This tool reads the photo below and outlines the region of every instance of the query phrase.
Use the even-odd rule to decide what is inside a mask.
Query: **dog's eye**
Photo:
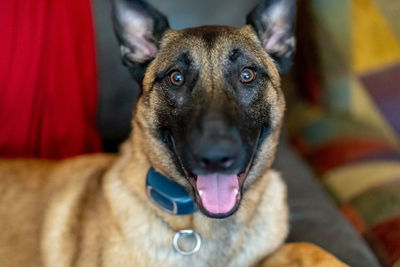
[[[244,68],[241,73],[240,75],[240,79],[242,83],[249,83],[253,81],[255,77],[255,73],[252,69],[248,68]]]
[[[173,85],[177,86],[181,86],[184,82],[184,78],[182,73],[178,71],[175,71],[170,74],[170,81]]]

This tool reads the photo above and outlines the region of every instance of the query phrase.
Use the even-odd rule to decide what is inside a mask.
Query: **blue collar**
[[[164,211],[170,214],[177,215],[181,215],[192,214],[197,210],[194,202],[192,198],[186,191],[183,186],[169,179],[155,170],[154,168],[150,168],[147,174],[146,179],[146,193],[149,199],[157,206]]]

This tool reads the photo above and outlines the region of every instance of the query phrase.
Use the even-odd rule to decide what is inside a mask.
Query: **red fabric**
[[[368,228],[367,227],[364,221],[356,208],[354,208],[351,204],[345,203],[341,205],[340,209],[345,216],[352,224],[359,233],[364,234],[366,233]]]
[[[312,165],[320,175],[336,167],[356,161],[368,155],[386,152],[395,152],[396,148],[384,140],[368,138],[348,139],[335,139],[328,142],[314,151],[309,155],[309,159]]]
[[[96,130],[96,119],[97,87],[94,34],[90,2],[89,0],[0,0],[0,157],[28,157],[59,158],[72,156],[85,153],[102,151],[99,135]]]
[[[380,241],[381,244],[385,249],[387,253],[393,264],[400,259],[400,217],[395,217],[376,226],[372,230],[372,231],[376,239]]]

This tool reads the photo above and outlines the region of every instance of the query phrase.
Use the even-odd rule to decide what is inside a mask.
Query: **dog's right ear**
[[[142,0],[112,0],[112,16],[114,25],[114,29],[120,46],[120,51],[123,64],[128,67],[134,79],[140,84],[143,79],[147,66],[155,57],[159,48],[159,43],[165,32],[169,27],[168,21],[166,17],[149,4]]]

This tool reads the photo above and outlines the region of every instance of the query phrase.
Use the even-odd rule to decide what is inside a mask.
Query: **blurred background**
[[[333,253],[352,266],[400,266],[400,156],[399,143],[400,121],[400,0],[298,0],[297,33],[298,46],[293,70],[283,78],[283,88],[288,101],[285,127],[275,166],[283,175],[288,185],[291,214],[291,232],[288,241],[308,241],[318,244]],[[109,0],[17,0],[2,0],[0,4],[0,157],[33,157],[51,159],[61,159],[86,153],[117,152],[120,143],[128,137],[131,130],[130,122],[140,90],[121,63],[118,46],[112,30]],[[205,0],[201,1],[169,0],[147,0],[168,16],[171,28],[179,29],[207,24],[241,26],[245,25],[245,16],[256,4],[258,0]]]

